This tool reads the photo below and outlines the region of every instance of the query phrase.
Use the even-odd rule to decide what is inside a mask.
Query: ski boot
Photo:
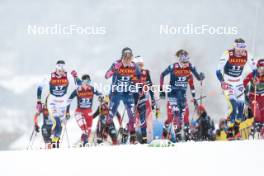
[[[141,144],[147,144],[147,136],[146,135],[142,135]]]
[[[227,131],[227,139],[230,140],[240,140],[241,138],[240,132],[239,129],[239,125],[240,123],[236,121],[235,123],[230,123],[228,128]]]
[[[186,141],[190,140],[190,135],[191,137],[190,133],[190,129],[188,124],[185,124],[184,127],[184,140]]]
[[[252,132],[252,136],[254,140],[254,138],[261,139],[262,138],[263,140],[264,134],[264,127],[262,123],[257,122],[255,123],[254,124],[254,125],[251,132]]]
[[[179,142],[183,140],[182,137],[182,128],[179,127],[175,129],[176,141]]]
[[[118,141],[117,143],[117,134],[114,124],[112,123],[108,128],[108,132],[111,138],[112,142],[113,145],[117,145]]]
[[[162,138],[165,139],[169,139],[169,124],[165,124],[163,128]]]
[[[81,136],[81,140],[83,145],[81,146],[85,147],[88,142],[88,134],[83,133]]]
[[[99,144],[103,143],[103,139],[101,138],[97,138],[96,140],[97,144]]]
[[[60,146],[60,138],[58,137],[53,136],[52,138],[51,136],[51,142],[52,148],[59,148]]]
[[[136,133],[134,132],[130,132],[130,144],[137,144],[137,140]]]
[[[142,143],[143,144],[147,144],[147,137],[143,137],[142,140],[141,144]]]
[[[234,133],[233,126],[231,126],[227,129],[226,134],[226,136],[228,140],[234,140]]]
[[[234,134],[234,139],[236,140],[240,140],[241,138],[240,130],[239,129],[240,121],[235,121],[234,128],[233,126]]]
[[[121,144],[126,144],[128,140],[128,130],[124,128],[120,128],[121,140]]]
[[[112,142],[112,145],[117,145],[118,144],[117,139],[117,135],[115,131],[113,132],[113,131],[109,133],[111,134],[109,134],[111,138]]]

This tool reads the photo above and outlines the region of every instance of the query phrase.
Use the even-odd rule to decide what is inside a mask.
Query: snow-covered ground
[[[131,176],[140,175],[150,176],[154,175],[167,176],[195,175],[210,176],[224,176],[228,175],[239,176],[263,175],[264,151],[264,141],[256,141],[211,142],[193,142],[179,143],[172,147],[149,147],[145,145],[125,146],[102,146],[96,147],[63,149],[27,151],[23,150],[17,151],[4,151],[0,152],[0,157],[1,175],[6,176],[16,176],[20,175],[31,176],[42,176],[55,175],[59,176],[100,175]]]

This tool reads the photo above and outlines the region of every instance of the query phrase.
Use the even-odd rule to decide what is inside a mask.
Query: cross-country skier
[[[105,140],[107,139],[108,135],[110,136],[112,140],[112,144],[115,145],[118,143],[117,140],[117,134],[114,122],[113,123],[113,120],[111,124],[106,124],[107,115],[108,117],[109,115],[109,96],[103,96],[105,97],[100,97],[99,100],[100,104],[96,111],[93,115],[93,118],[99,117],[96,130],[97,142],[97,143],[101,143]],[[122,121],[120,113],[119,114],[118,110],[116,115],[118,119],[119,125],[123,122],[120,121]]]
[[[243,119],[244,101],[244,90],[242,74],[244,70],[244,67],[248,64],[252,70],[256,70],[256,64],[253,58],[249,54],[246,49],[246,45],[245,40],[239,38],[234,40],[234,48],[229,50],[225,51],[220,60],[216,73],[217,77],[221,84],[228,106],[229,110],[227,115],[228,123],[229,128],[236,128]],[[235,136],[240,136],[240,134],[236,132]]]
[[[152,114],[152,110],[156,109],[157,113],[155,114],[158,114],[159,109],[157,105],[154,97],[154,93],[152,87],[152,81],[151,79],[149,70],[145,69],[144,68],[144,61],[142,57],[137,55],[133,61],[140,67],[141,71],[141,75],[137,85],[138,85],[139,91],[134,94],[135,98],[136,110],[138,117],[139,115],[141,134],[141,139],[142,137],[141,143],[143,144],[147,143],[147,131],[148,125],[147,121],[152,118],[150,117]],[[151,98],[151,102],[149,101]],[[151,122],[152,124],[152,120],[150,120]]]
[[[177,140],[181,140],[181,134],[180,134],[182,127],[183,119],[185,111],[186,105],[186,92],[189,84],[191,91],[192,96],[194,100],[194,105],[197,106],[197,102],[195,98],[195,89],[193,81],[193,74],[197,80],[201,81],[205,78],[203,73],[198,73],[195,67],[191,64],[188,52],[184,50],[180,50],[176,52],[176,56],[180,61],[170,65],[166,70],[161,73],[160,78],[160,98],[164,99],[166,94],[165,94],[163,86],[164,86],[164,77],[169,74],[170,76],[170,84],[169,82],[170,87],[168,91],[168,103],[167,108],[168,118],[165,122],[164,132],[163,134],[164,138],[167,138],[170,131],[169,129],[172,122],[175,127],[175,133],[177,136]],[[172,113],[172,116],[168,115]],[[189,124],[184,124],[187,125]]]
[[[204,106],[199,104],[197,109],[198,119],[196,121],[197,134],[196,135],[198,140],[210,140],[210,141],[215,139],[214,130],[215,130],[215,126],[213,121],[208,114]]]
[[[42,104],[41,100],[44,87],[48,85],[49,87],[49,93],[50,95],[47,102],[47,107],[49,111],[50,118],[53,120],[52,134],[52,138],[53,147],[59,147],[59,145],[62,129],[62,122],[65,118],[66,109],[67,103],[67,92],[69,85],[70,81],[69,81],[67,72],[65,70],[65,63],[63,60],[59,60],[56,64],[56,71],[52,72],[50,76],[44,79],[40,85],[38,86],[37,93],[37,111],[41,113]],[[72,71],[72,76],[75,77],[77,73],[74,71]]]
[[[264,137],[264,92],[264,59],[259,59],[257,63],[257,72],[255,77],[253,72],[248,74],[244,80],[244,86],[246,89],[249,88],[249,91],[247,96],[249,106],[254,117],[254,129],[257,129],[263,136]]]
[[[34,118],[34,122],[35,130],[36,132],[40,132],[40,128],[38,122],[38,118],[42,113],[43,118],[43,122],[41,127],[41,131],[44,143],[45,143],[45,148],[51,149],[51,135],[53,123],[54,122],[50,119],[49,114],[47,107],[47,102],[45,102],[45,103],[41,109],[41,112],[36,114]]]
[[[108,120],[107,118],[107,123],[110,124],[116,114],[116,113],[121,100],[124,104],[129,118],[129,128],[128,130],[130,134],[130,143],[136,143],[135,120],[135,105],[133,93],[137,90],[136,89],[135,85],[139,78],[141,73],[139,68],[133,61],[132,63],[133,55],[132,50],[129,48],[125,48],[122,50],[122,54],[121,59],[118,60],[113,63],[110,68],[105,74],[105,78],[108,79],[112,76],[112,81],[110,97],[110,112]]]
[[[95,89],[92,85],[90,85],[91,80],[89,75],[88,74],[84,74],[81,79],[81,85],[77,89],[72,92],[68,100],[68,103],[66,115],[67,119],[69,119],[70,115],[70,105],[72,101],[76,96],[77,100],[77,107],[74,115],[77,123],[81,129],[83,133],[81,136],[81,140],[83,144],[84,145],[88,143],[88,140],[90,136],[91,132],[93,118],[92,113],[92,107],[93,103],[94,95],[96,95],[100,97],[102,94]]]

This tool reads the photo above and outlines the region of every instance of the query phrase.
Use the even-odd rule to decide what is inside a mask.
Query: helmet
[[[58,60],[56,64],[56,68],[59,70],[64,70],[65,62],[64,60]]]
[[[142,57],[140,56],[136,56],[133,61],[136,63],[144,63],[144,61]]]
[[[259,59],[257,63],[257,67],[264,67],[264,57],[263,59]]]
[[[63,60],[58,60],[56,64],[65,64],[65,61]]]
[[[199,105],[197,109],[199,113],[200,112],[206,112],[204,105]]]
[[[99,96],[99,97],[98,99],[100,103],[104,103],[109,104],[110,100],[109,96],[107,95],[103,96]]]
[[[239,39],[235,39],[234,43],[234,47],[237,48],[242,48],[240,49],[246,48],[247,45],[246,44],[245,40],[241,38],[237,38]]]
[[[90,76],[88,74],[84,74],[82,77],[82,82],[84,83],[88,83],[88,85],[91,81]]]
[[[189,62],[190,58],[189,57],[188,52],[182,49],[176,52],[176,56],[178,57],[180,62]]]
[[[131,53],[129,54],[133,55],[132,49],[128,47],[126,47],[122,49],[122,54],[121,52],[123,58],[127,53]]]
[[[110,98],[109,95],[105,95],[104,98],[104,102],[109,103],[110,102]]]

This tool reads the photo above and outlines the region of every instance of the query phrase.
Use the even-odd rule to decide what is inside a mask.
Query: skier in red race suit
[[[75,118],[77,122],[77,123],[83,132],[81,139],[83,145],[87,144],[91,133],[92,123],[93,119],[92,112],[92,107],[94,96],[95,95],[99,96],[99,98],[102,94],[96,90],[93,86],[90,85],[91,80],[89,75],[86,74],[82,76],[81,85],[77,89],[73,91],[68,100],[69,103],[67,107],[66,118],[68,119],[70,118],[70,114],[69,112],[70,108],[70,104],[75,97],[77,97],[77,108],[75,111]]]
[[[201,81],[205,78],[203,73],[198,73],[196,69],[190,62],[189,56],[187,51],[183,50],[179,50],[176,55],[179,60],[179,62],[172,64],[164,71],[162,73],[160,77],[160,98],[164,99],[166,94],[163,88],[164,82],[164,77],[170,73],[170,89],[168,93],[168,98],[169,98],[167,107],[168,118],[165,122],[163,134],[164,138],[168,138],[168,134],[170,133],[170,124],[173,123],[176,136],[176,141],[182,140],[181,132],[182,128],[184,115],[186,107],[186,92],[189,84],[194,101],[194,105],[197,106],[197,102],[195,98],[195,90],[193,82],[193,73],[197,80]],[[189,124],[185,124],[184,129],[189,129]]]
[[[247,75],[243,82],[245,89],[249,88],[249,91],[246,96],[248,101],[249,107],[251,111],[254,118],[254,129],[258,130],[261,134],[262,137],[264,134],[264,130],[263,126],[264,122],[264,59],[260,59],[257,63],[257,72],[255,77],[253,72]]]

